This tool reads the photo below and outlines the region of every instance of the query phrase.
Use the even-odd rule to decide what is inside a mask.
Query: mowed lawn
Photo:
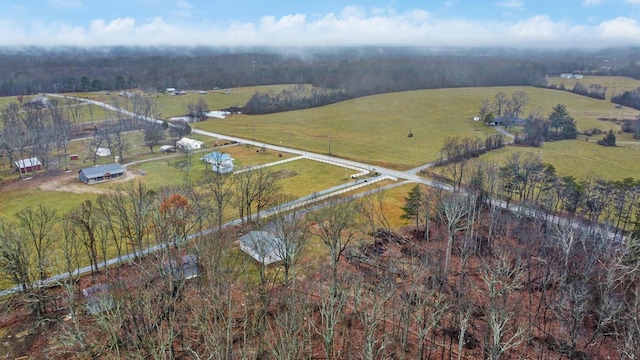
[[[476,136],[482,138],[495,130],[471,119],[477,112],[482,99],[492,100],[499,91],[509,95],[518,90],[524,90],[529,96],[530,102],[525,111],[524,117],[538,107],[545,114],[549,114],[555,105],[564,104],[577,123],[579,131],[596,128],[606,131],[610,129],[619,130],[619,125],[599,118],[633,119],[640,115],[640,111],[629,109],[617,110],[610,101],[593,99],[563,91],[529,87],[487,87],[409,91],[369,96],[317,108],[258,116],[234,115],[222,120],[210,120],[193,126],[210,131],[326,154],[330,152],[334,155],[397,169],[406,169],[436,160],[444,139],[450,136]],[[410,131],[414,137],[407,137]]]
[[[490,152],[482,156],[481,159],[495,161],[502,165],[514,152],[530,152],[539,154],[543,162],[554,166],[558,175],[563,176],[571,175],[577,178],[584,178],[593,175],[610,180],[619,180],[629,177],[640,180],[640,151],[622,147],[603,147],[592,141],[572,140],[563,140],[565,141],[549,142],[538,148],[513,146]]]

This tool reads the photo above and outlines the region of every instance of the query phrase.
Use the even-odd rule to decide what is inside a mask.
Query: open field
[[[216,132],[327,154],[331,149],[331,154],[364,162],[371,161],[382,166],[399,169],[405,169],[436,160],[444,138],[455,135],[484,137],[488,133],[492,133],[494,129],[472,121],[472,117],[477,111],[482,99],[493,100],[495,94],[502,91],[509,96],[516,90],[524,90],[531,99],[525,114],[539,107],[547,115],[556,104],[564,104],[576,120],[579,131],[596,128],[606,131],[610,129],[619,130],[619,125],[609,121],[597,120],[602,118],[635,119],[640,113],[633,109],[617,109],[608,101],[592,99],[562,91],[527,87],[492,87],[488,88],[469,88],[424,90],[368,96],[318,108],[259,116],[235,115],[222,120],[217,119],[195,124],[194,127]],[[413,137],[406,137],[411,130]]]
[[[598,84],[607,88],[606,97],[607,101],[611,99],[611,97],[623,92],[636,89],[640,86],[640,81],[629,77],[617,76],[592,76],[586,75],[581,79],[571,79],[556,77],[547,77],[546,80],[550,85],[559,86],[563,83],[566,89],[573,89],[576,83],[581,83],[587,87],[591,84]]]
[[[226,93],[227,89],[207,90],[205,94],[200,94],[196,91],[187,91],[185,95],[170,95],[162,93],[147,94],[143,92],[138,92],[143,96],[148,97],[153,100],[156,104],[160,117],[166,119],[172,117],[185,115],[185,104],[191,102],[196,102],[200,99],[204,99],[211,110],[217,110],[234,106],[244,106],[254,93],[259,92],[267,92],[272,91],[278,93],[284,89],[293,87],[294,85],[282,84],[284,85],[255,86],[235,88],[229,89],[230,93]],[[114,103],[112,98],[114,97],[121,106],[130,108],[129,104],[132,100],[127,98],[118,96],[118,92],[94,92],[86,93],[71,93],[67,95],[86,98],[110,104]]]
[[[509,156],[515,152],[530,152],[539,154],[543,162],[553,165],[559,175],[566,176],[570,175],[579,178],[584,178],[592,174],[609,180],[620,180],[627,177],[636,179],[640,178],[640,165],[638,161],[640,154],[638,150],[620,147],[604,147],[592,142],[576,140],[566,140],[555,142],[548,142],[539,148],[512,146],[490,152],[481,156],[481,159],[492,160],[503,164]]]

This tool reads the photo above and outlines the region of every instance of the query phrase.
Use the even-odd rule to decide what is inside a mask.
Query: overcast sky
[[[153,45],[258,46],[338,46],[363,45],[440,46],[592,47],[640,45],[640,0],[407,0],[147,0],[28,0],[5,2],[0,13],[0,46],[41,45]]]

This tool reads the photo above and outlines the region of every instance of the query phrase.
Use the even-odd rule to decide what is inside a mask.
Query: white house
[[[183,138],[176,142],[176,148],[186,151],[189,151],[202,148],[204,144],[203,142],[196,140],[187,138]]]
[[[212,153],[205,155],[201,160],[212,165],[212,171],[220,173],[229,173],[234,171],[234,159],[229,155],[224,153],[218,152],[212,152]]]

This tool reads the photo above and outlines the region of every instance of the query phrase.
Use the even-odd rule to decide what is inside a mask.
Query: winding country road
[[[312,160],[363,171],[367,171],[374,165],[332,156],[255,141],[197,129],[192,129],[193,133],[202,135],[270,149],[275,151],[295,154]],[[377,166],[373,168],[380,175],[379,179],[394,179],[396,183],[377,189],[379,191],[409,183],[417,183],[450,191],[454,189],[449,185],[435,180],[427,179],[417,175],[421,170],[433,166],[433,163],[428,163],[406,171],[400,171]],[[263,215],[268,215],[312,204],[340,194],[373,184],[375,181],[355,181],[300,198],[275,208],[264,211]],[[577,221],[557,216],[549,216],[538,211],[494,199],[490,201],[495,206],[532,217],[544,218],[548,222],[561,225],[568,225],[574,228],[587,229],[587,227]],[[46,96],[76,100],[101,107],[146,121],[161,123],[161,120],[143,116],[99,101],[56,94],[46,94]],[[149,254],[164,248],[171,244],[161,244],[146,249],[138,253],[131,253],[118,258],[113,258],[99,264],[98,269],[132,260],[137,256]],[[57,283],[72,276],[76,276],[91,272],[91,267],[87,266],[76,270],[70,273],[64,273],[53,276],[36,284],[42,286]],[[21,291],[22,286],[16,286],[12,288],[0,291],[0,297],[13,293]],[[200,233],[189,235],[185,241],[210,233],[213,230],[206,230]],[[607,231],[608,236],[624,241],[624,237],[620,237],[611,231]],[[502,128],[496,130],[513,139],[514,136]],[[229,226],[237,224],[239,220],[225,224]],[[359,197],[367,195],[366,191],[353,197]]]

